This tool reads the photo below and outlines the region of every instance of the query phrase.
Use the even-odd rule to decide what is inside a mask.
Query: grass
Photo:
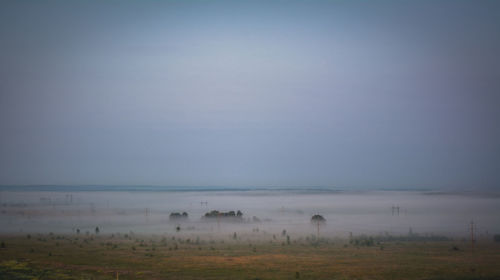
[[[223,239],[205,239],[193,236],[176,237],[172,236],[108,235],[54,235],[0,236],[6,247],[0,249],[0,279],[116,279],[118,273],[119,279],[437,279],[500,279],[500,243],[483,242],[472,248],[469,244],[450,240],[434,241],[388,241],[382,243],[375,238],[373,244],[357,245],[341,239],[325,239],[321,240],[298,238],[287,243],[286,236],[274,240],[271,236],[255,238],[238,233],[238,238],[233,240],[233,234]]]

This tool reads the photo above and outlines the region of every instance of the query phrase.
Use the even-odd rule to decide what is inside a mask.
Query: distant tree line
[[[205,213],[204,217],[208,218],[221,217],[233,217],[242,218],[243,214],[240,210],[237,210],[237,212],[233,211],[226,212],[222,212],[215,210]]]
[[[174,212],[170,214],[169,219],[172,220],[187,220],[188,218],[188,213],[186,212],[178,213],[180,212]]]

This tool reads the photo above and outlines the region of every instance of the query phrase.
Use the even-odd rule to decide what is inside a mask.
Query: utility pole
[[[474,240],[476,244],[477,242],[478,237],[477,223],[475,223],[474,226]]]
[[[475,240],[474,233],[474,224],[473,220],[471,220],[470,225],[470,232],[471,244],[474,249]]]
[[[218,231],[220,231],[220,219],[221,213],[218,213],[216,217],[217,217],[217,223]]]

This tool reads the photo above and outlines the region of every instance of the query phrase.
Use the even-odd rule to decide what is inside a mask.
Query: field
[[[217,238],[212,236],[203,238],[178,234],[167,235],[97,234],[84,233],[71,235],[44,234],[0,236],[0,279],[276,279],[500,279],[500,244],[487,240],[478,243],[473,247],[464,240],[460,241],[445,240],[441,241],[409,240],[380,241],[366,237],[358,242],[342,239],[316,239],[312,236],[294,239],[283,234],[257,234],[228,235]]]

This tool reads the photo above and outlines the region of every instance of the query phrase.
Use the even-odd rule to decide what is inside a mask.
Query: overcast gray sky
[[[416,188],[500,188],[500,1],[293,1],[1,1],[0,9],[0,184],[103,184],[199,186],[310,186]]]

